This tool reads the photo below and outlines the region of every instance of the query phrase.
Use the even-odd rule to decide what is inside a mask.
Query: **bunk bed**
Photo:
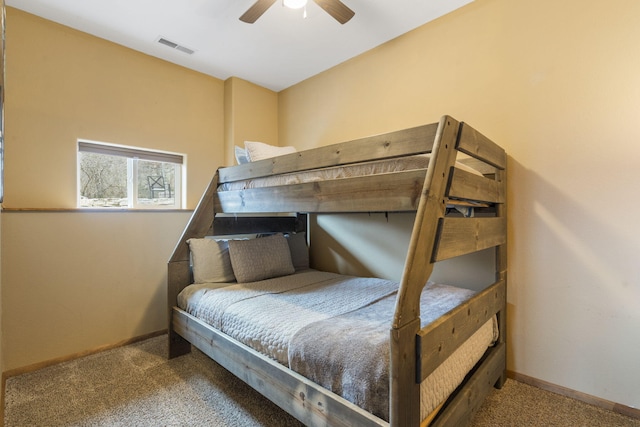
[[[436,123],[218,169],[180,239],[168,264],[169,358],[188,353],[193,345],[308,426],[374,426],[461,425],[470,420],[492,387],[501,387],[506,378],[506,288],[507,274],[506,231],[506,151],[467,124],[446,116]],[[232,336],[189,312],[185,299],[193,279],[189,242],[209,236],[237,235],[244,233],[265,233],[281,242],[281,232],[289,236],[305,236],[308,214],[344,212],[400,212],[415,211],[415,221],[401,281],[394,285],[379,283],[371,285],[384,291],[368,291],[372,296],[358,311],[351,307],[318,320],[313,327],[328,319],[329,331],[306,337],[312,347],[324,347],[330,335],[366,347],[369,335],[359,332],[361,311],[385,304],[392,310],[384,333],[388,358],[386,384],[382,384],[387,410],[384,416],[362,408],[349,399],[329,390],[316,374],[305,371],[305,353],[297,359],[297,372],[276,354],[265,354],[249,340]],[[493,248],[495,252],[495,281],[477,293],[464,295],[440,311],[424,308],[425,298],[441,286],[429,281],[435,262]],[[489,324],[496,324],[495,335],[451,393],[425,416],[420,404],[426,383]],[[261,295],[285,294],[276,278],[247,277],[249,282],[222,286],[225,298],[249,291],[249,301],[256,296],[253,291],[275,280],[277,291],[261,290]],[[287,283],[302,280],[306,285],[293,285],[294,294],[309,284],[307,277],[320,273],[305,267],[282,273]],[[280,309],[259,303],[259,308],[243,310],[261,319]],[[359,287],[358,278],[347,278],[350,287]],[[412,167],[397,168],[406,158]],[[323,295],[337,293],[324,288]]]

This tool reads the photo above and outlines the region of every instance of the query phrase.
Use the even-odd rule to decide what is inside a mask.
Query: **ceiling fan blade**
[[[265,13],[267,9],[273,5],[277,0],[257,0],[239,19],[246,23],[253,23],[261,16]]]
[[[317,4],[341,24],[345,24],[347,22],[353,17],[355,13],[343,3],[339,0],[314,0],[316,4]]]

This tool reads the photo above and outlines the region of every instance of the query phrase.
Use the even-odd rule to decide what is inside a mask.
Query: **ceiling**
[[[308,3],[306,20],[302,15],[302,11],[285,8],[279,0],[254,24],[243,23],[238,19],[256,0],[6,0],[7,5],[162,59],[224,80],[232,76],[238,77],[275,91],[279,91],[332,67],[462,6],[474,0],[341,0],[356,13],[348,23],[341,25],[312,1]],[[157,42],[160,37],[194,51],[190,54]]]

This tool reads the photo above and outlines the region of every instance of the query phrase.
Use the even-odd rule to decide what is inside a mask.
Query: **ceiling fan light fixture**
[[[307,0],[283,0],[283,5],[286,7],[293,9],[299,9],[305,7],[307,3]]]

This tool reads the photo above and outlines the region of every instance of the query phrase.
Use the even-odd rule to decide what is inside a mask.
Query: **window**
[[[78,207],[103,208],[174,209],[182,207],[182,181],[184,157],[179,154],[151,151],[130,147],[84,141],[78,141]]]

